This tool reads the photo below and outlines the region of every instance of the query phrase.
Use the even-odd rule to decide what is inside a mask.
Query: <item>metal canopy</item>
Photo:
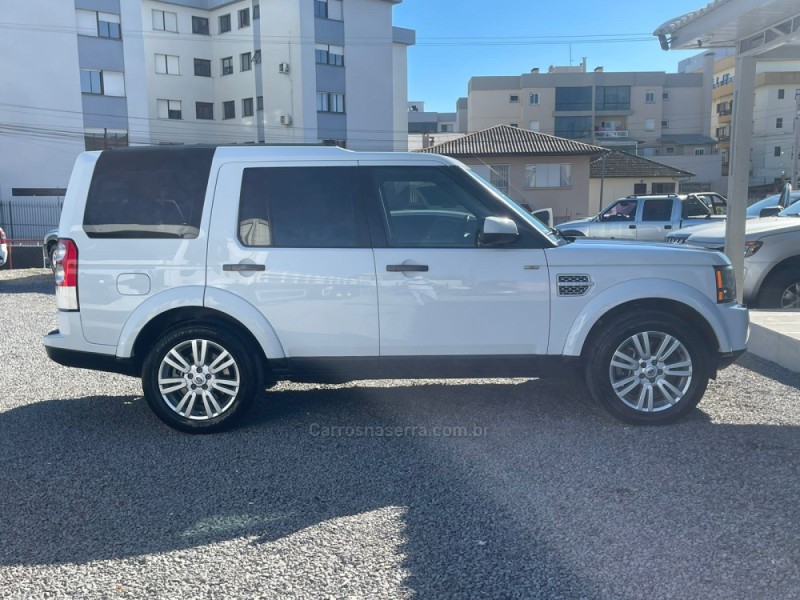
[[[757,60],[772,60],[800,56],[800,0],[716,0],[703,8],[668,21],[654,31],[663,49],[694,49],[699,50],[726,47],[736,47],[736,71],[733,106],[731,155],[728,188],[728,217],[726,221],[725,251],[733,266],[737,281],[738,298],[741,303],[744,271],[745,214],[749,180],[750,150],[752,139]],[[797,148],[793,148],[791,164],[796,165]]]
[[[800,45],[800,3],[796,0],[716,0],[705,7],[668,21],[654,31],[654,35],[658,37],[664,49],[700,49],[720,47],[736,47],[740,56],[749,55],[758,56],[780,46],[791,45]]]

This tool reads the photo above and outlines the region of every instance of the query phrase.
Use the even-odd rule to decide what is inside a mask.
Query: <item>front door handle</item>
[[[264,264],[242,263],[236,263],[234,264],[223,264],[223,271],[236,272],[261,271],[267,270]]]
[[[410,264],[401,264],[397,265],[387,265],[385,269],[389,272],[428,272],[429,270],[428,265]]]
[[[629,229],[636,229],[636,225],[629,225]]]
[[[671,225],[667,225],[663,228],[666,230],[671,230],[672,228],[672,226]]]

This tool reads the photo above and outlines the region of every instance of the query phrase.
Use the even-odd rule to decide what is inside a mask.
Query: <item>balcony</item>
[[[597,130],[594,132],[595,138],[600,139],[627,138],[629,137],[629,131],[625,130]]]

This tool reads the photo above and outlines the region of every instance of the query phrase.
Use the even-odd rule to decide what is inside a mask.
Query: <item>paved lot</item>
[[[0,275],[0,598],[482,598],[797,598],[800,590],[800,376],[747,355],[712,384],[698,411],[680,425],[655,429],[625,427],[607,417],[575,382],[531,380],[363,383],[340,386],[283,385],[258,404],[243,427],[222,435],[201,437],[179,434],[160,425],[141,398],[137,379],[62,368],[47,361],[40,339],[55,323],[51,280],[42,269]],[[404,435],[377,436],[396,426]],[[470,436],[444,436],[465,427]]]

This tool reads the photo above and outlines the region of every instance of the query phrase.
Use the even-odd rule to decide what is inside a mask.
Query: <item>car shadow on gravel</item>
[[[37,269],[35,270],[27,270],[20,273],[19,271],[0,272],[0,294],[24,294],[35,293],[53,295],[55,294],[55,289],[54,274],[49,270]]]
[[[717,588],[750,581],[748,573],[728,572],[719,561],[720,554],[744,558],[766,578],[791,572],[800,557],[793,531],[800,520],[796,466],[800,437],[797,427],[714,425],[700,415],[671,428],[632,428],[614,422],[581,395],[565,401],[579,387],[545,380],[511,381],[479,385],[448,383],[375,387],[364,385],[274,391],[232,432],[210,436],[186,436],[160,425],[140,397],[98,397],[40,402],[0,413],[0,565],[84,563],[180,550],[245,536],[259,548],[327,521],[390,507],[403,508],[405,586],[423,597],[640,597],[662,591],[660,582],[669,581],[701,598]],[[774,551],[752,557],[749,549],[768,539]]]

